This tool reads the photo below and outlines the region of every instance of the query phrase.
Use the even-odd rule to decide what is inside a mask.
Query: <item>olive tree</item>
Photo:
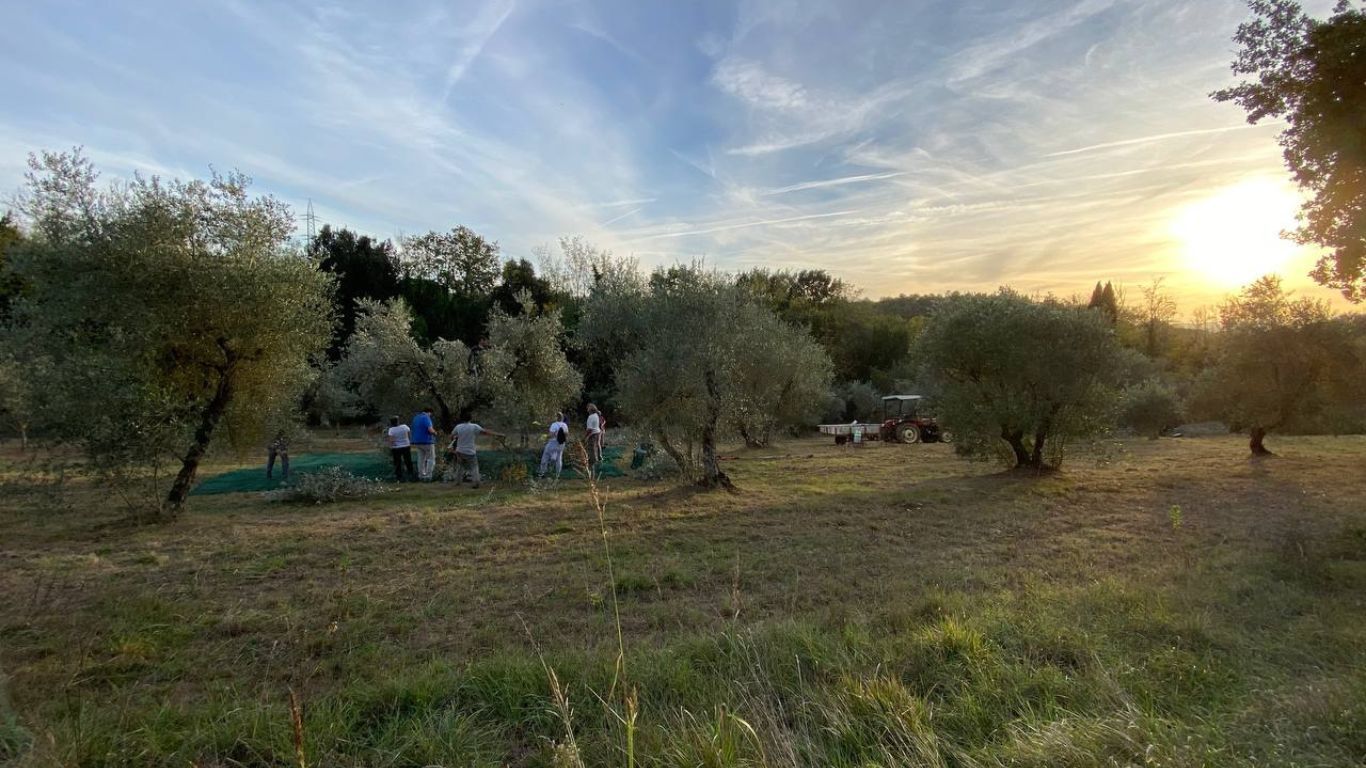
[[[230,437],[240,445],[260,439],[270,420],[291,409],[311,377],[310,361],[325,349],[332,330],[331,279],[287,246],[293,223],[287,207],[271,196],[250,197],[247,177],[236,174],[186,182],[137,177],[127,183],[100,188],[94,166],[78,152],[31,157],[27,184],[18,201],[31,230],[13,263],[28,287],[15,309],[13,340],[34,352],[59,349],[50,366],[35,368],[31,390],[43,399],[45,421],[57,435],[81,444],[98,465],[108,468],[153,467],[173,456],[180,464],[162,508],[171,515],[181,512],[202,460],[226,422],[234,425]]]
[[[992,295],[960,295],[949,297],[929,320],[914,347],[924,383],[935,393],[939,418],[954,434],[959,450],[976,455],[992,455],[1001,443],[1008,447],[1014,466],[1037,470],[1060,465],[1068,441],[1095,433],[1106,425],[1114,399],[1114,384],[1121,354],[1111,326],[1100,313],[1051,301],[1034,301],[1005,289]]]
[[[735,336],[743,330],[736,324],[741,297],[727,279],[695,267],[675,267],[652,274],[644,300],[633,306],[634,347],[618,367],[617,382],[621,406],[633,420],[656,436],[662,447],[685,467],[693,464],[691,448],[697,445],[701,484],[706,487],[731,487],[731,481],[719,465],[717,445],[724,427],[725,394],[724,381],[733,369],[736,357]],[[681,454],[677,441],[682,440],[689,454]]]
[[[744,429],[755,441],[766,440],[775,428],[817,415],[828,394],[831,366],[828,358],[805,332],[782,322],[769,309],[759,306],[727,276],[694,266],[679,266],[654,272],[647,283],[622,279],[615,291],[600,285],[587,304],[576,343],[613,348],[621,352],[615,374],[619,404],[635,425],[651,437],[685,469],[695,469],[704,487],[730,487],[732,483],[720,467],[716,445],[727,435]]]
[[[427,405],[435,408],[441,428],[447,432],[455,426],[457,414],[473,400],[475,386],[471,350],[460,341],[440,340],[425,348],[412,335],[413,314],[401,298],[386,302],[362,299],[357,302],[355,329],[331,375],[365,407],[387,414],[407,414]]]
[[[496,308],[489,319],[489,349],[484,354],[480,382],[491,401],[494,414],[504,423],[518,430],[525,445],[528,427],[539,420],[549,420],[553,413],[576,402],[582,389],[583,378],[568,362],[563,347],[564,335],[559,311],[537,312],[531,295],[525,291],[519,296],[523,312],[512,316]]]
[[[833,377],[833,363],[824,349],[805,331],[784,321],[771,311],[755,304],[745,303],[739,307],[737,349],[733,368],[726,380],[727,406],[730,421],[748,447],[767,446],[776,431],[813,423],[820,416],[828,396]]]
[[[1235,429],[1247,429],[1252,456],[1270,455],[1263,442],[1268,433],[1315,414],[1336,401],[1359,401],[1361,397],[1361,362],[1346,325],[1333,320],[1325,303],[1306,298],[1292,299],[1282,288],[1278,277],[1266,276],[1243,289],[1240,294],[1226,301],[1220,312],[1221,335],[1215,364],[1198,379],[1194,397],[1196,410],[1227,422]]]

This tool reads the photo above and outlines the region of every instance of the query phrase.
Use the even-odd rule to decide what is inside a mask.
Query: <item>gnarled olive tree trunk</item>
[[[236,360],[230,357],[229,362],[218,369],[218,382],[214,395],[206,405],[200,415],[200,422],[196,428],[193,442],[182,459],[182,465],[167,496],[167,503],[171,517],[178,516],[193,486],[200,463],[206,454],[215,430],[230,405],[233,392],[233,374]]]
[[[1252,427],[1249,431],[1249,445],[1252,456],[1256,457],[1273,455],[1271,451],[1264,446],[1264,440],[1268,430],[1263,427]]]
[[[1022,430],[1011,431],[1003,428],[1001,435],[1011,449],[1014,455],[1016,467],[1027,467],[1032,465],[1033,459],[1029,450],[1023,442],[1024,434]]]
[[[702,465],[703,475],[698,484],[706,488],[717,488],[734,489],[733,483],[720,467],[715,445],[717,430],[720,419],[720,407],[721,397],[715,371],[708,369],[703,376],[708,394],[706,416],[702,433]]]

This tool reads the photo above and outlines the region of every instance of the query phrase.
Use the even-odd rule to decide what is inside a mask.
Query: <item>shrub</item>
[[[633,451],[630,468],[632,476],[644,480],[659,480],[680,475],[683,471],[674,458],[662,451],[655,450],[654,446],[646,441],[639,441]]]
[[[1179,424],[1182,418],[1181,405],[1173,388],[1160,380],[1153,378],[1127,388],[1122,393],[1119,417],[1120,425],[1132,429],[1135,433],[1156,439],[1163,431]]]
[[[349,499],[361,498],[384,492],[386,487],[378,480],[354,475],[340,467],[331,467],[319,472],[297,475],[293,483],[284,488],[266,494],[270,500],[290,503],[319,505]]]

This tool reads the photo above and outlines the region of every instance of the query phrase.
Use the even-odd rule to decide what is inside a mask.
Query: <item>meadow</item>
[[[1243,437],[1125,440],[1098,452],[1078,451],[1061,472],[1035,475],[962,460],[947,445],[837,447],[813,438],[737,453],[725,464],[739,491],[702,493],[666,480],[612,479],[593,492],[585,483],[404,486],[372,498],[321,506],[268,503],[258,493],[195,497],[183,520],[161,525],[132,524],[107,493],[79,477],[39,483],[10,446],[0,504],[0,754],[21,766],[1177,766],[1234,765],[1354,766],[1366,763],[1366,437],[1276,437],[1277,456],[1250,462]],[[235,466],[219,459],[208,474]]]

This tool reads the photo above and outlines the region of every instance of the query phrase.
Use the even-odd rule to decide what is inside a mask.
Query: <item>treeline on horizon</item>
[[[638,263],[571,236],[527,259],[503,259],[496,243],[463,226],[390,241],[326,225],[299,252],[288,207],[270,196],[253,197],[239,174],[189,182],[148,179],[101,187],[94,166],[78,152],[30,158],[29,185],[0,225],[0,412],[14,430],[74,443],[110,478],[163,478],[178,463],[166,502],[177,512],[195,482],[200,461],[215,443],[246,450],[297,424],[363,423],[433,405],[445,430],[465,411],[502,425],[526,441],[555,412],[597,403],[613,425],[658,445],[685,474],[711,486],[730,484],[718,462],[717,445],[732,438],[757,447],[825,421],[876,420],[883,394],[925,394],[962,453],[1038,470],[1059,466],[1068,446],[1118,427],[1154,437],[1186,420],[1218,419],[1249,434],[1252,454],[1265,454],[1264,437],[1274,431],[1356,432],[1365,428],[1366,316],[1333,314],[1324,303],[1288,295],[1274,276],[1259,279],[1216,309],[1196,309],[1192,325],[1177,324],[1178,306],[1160,279],[1129,295],[1098,281],[1090,298],[1029,297],[1010,290],[862,299],[845,281],[823,270],[754,269],[730,274],[693,262],[643,270]]]
[[[427,346],[443,339],[458,340],[474,348],[485,338],[490,313],[496,309],[514,316],[523,311],[521,293],[526,292],[537,311],[560,310],[566,334],[572,336],[592,288],[594,275],[610,269],[642,269],[633,258],[616,256],[579,236],[563,237],[554,245],[533,249],[534,262],[526,258],[503,258],[498,244],[463,226],[392,241],[325,224],[303,248],[320,270],[337,276],[336,300],[340,321],[327,355],[338,360],[355,327],[359,301],[404,299],[413,314],[412,335]],[[910,294],[870,299],[825,269],[758,268],[725,273],[738,287],[789,322],[807,329],[833,359],[837,384],[864,384],[877,393],[894,394],[915,383],[911,346],[926,321],[947,298],[966,292]],[[1098,281],[1088,301],[1078,296],[1042,298],[1096,308],[1110,320],[1124,344],[1162,362],[1174,371],[1190,373],[1208,364],[1209,336],[1218,331],[1218,307],[1198,306],[1186,322],[1178,322],[1179,309],[1160,277],[1138,289],[1138,302],[1108,281]],[[583,400],[612,403],[610,381],[588,381]]]
[[[404,299],[413,313],[412,333],[423,345],[454,338],[474,348],[485,338],[489,314],[496,309],[514,315],[523,311],[521,294],[529,295],[537,312],[560,311],[566,336],[573,336],[596,279],[609,270],[641,269],[634,259],[599,249],[579,235],[561,238],[555,246],[534,249],[535,263],[525,258],[502,259],[498,245],[463,226],[393,242],[325,224],[305,249],[318,268],[337,276],[337,303],[341,320],[328,352],[331,359],[338,359],[354,328],[358,301]],[[945,301],[968,292],[909,294],[873,299],[864,298],[847,282],[823,269],[755,268],[723,274],[745,293],[787,321],[808,331],[832,359],[836,387],[848,396],[842,410],[833,405],[824,412],[830,420],[875,417],[877,395],[908,393],[919,385],[912,347],[927,321]],[[1132,291],[1099,279],[1089,297],[1046,295],[1040,299],[1092,308],[1107,318],[1121,344],[1154,362],[1153,373],[1183,391],[1211,364],[1220,327],[1220,306],[1195,306],[1182,323],[1181,309],[1160,276]],[[589,366],[571,343],[565,347],[571,361],[585,373],[583,402],[596,402],[611,410],[615,392],[605,368]],[[1366,318],[1357,313],[1344,313],[1343,322],[1361,324]],[[1299,424],[1297,429],[1331,430],[1331,425]],[[1361,425],[1341,425],[1351,432]]]

